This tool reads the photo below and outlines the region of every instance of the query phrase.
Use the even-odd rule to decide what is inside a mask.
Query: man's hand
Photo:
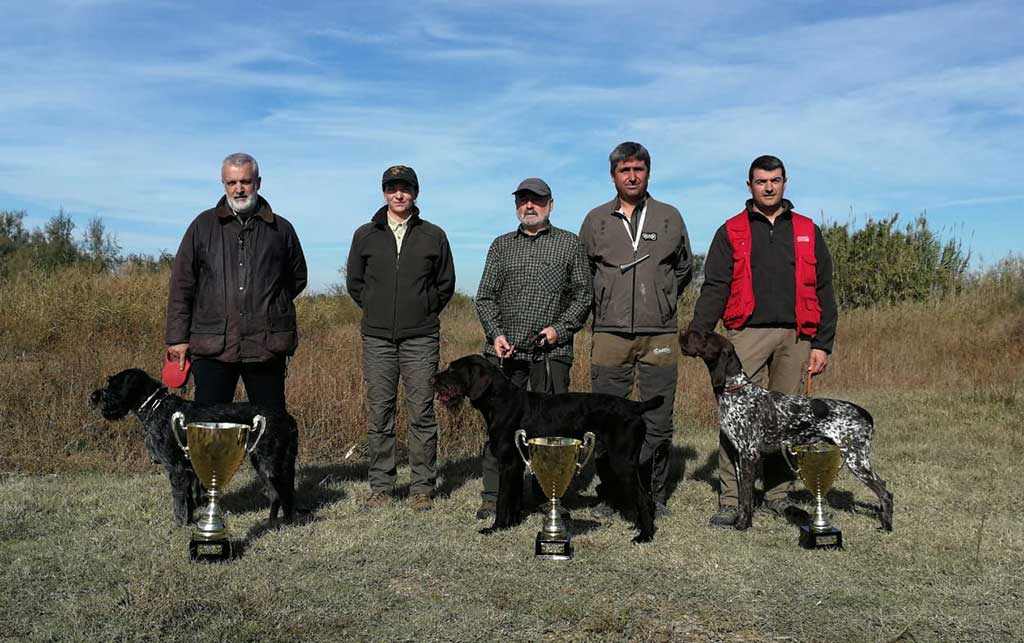
[[[187,343],[186,343],[172,345],[167,347],[167,352],[170,356],[172,360],[177,360],[179,364],[179,370],[185,370],[185,362],[189,346],[189,344]]]
[[[828,353],[820,349],[811,349],[807,369],[812,376],[820,374],[827,368],[828,362]]]
[[[503,358],[508,357],[514,353],[514,346],[510,345],[504,335],[501,335],[494,339],[493,347],[498,357]]]
[[[548,326],[541,330],[538,334],[543,336],[548,346],[555,346],[558,338],[557,332],[555,330],[552,326]]]

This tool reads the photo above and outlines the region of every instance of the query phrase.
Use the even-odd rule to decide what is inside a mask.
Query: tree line
[[[885,305],[945,296],[961,289],[967,284],[967,270],[970,256],[959,237],[945,239],[930,227],[923,212],[911,222],[900,226],[898,213],[879,220],[868,218],[862,227],[857,228],[851,223],[828,223],[822,226],[822,232],[834,260],[834,285],[838,305],[844,309]],[[98,272],[113,272],[124,268],[158,270],[170,265],[174,256],[162,251],[159,255],[123,254],[114,234],[108,231],[101,217],[93,217],[76,239],[74,221],[62,209],[41,226],[30,230],[25,225],[26,211],[0,210],[0,279],[13,279],[25,271],[52,272],[71,265],[87,266]],[[700,273],[703,266],[703,255],[695,255],[695,272]]]

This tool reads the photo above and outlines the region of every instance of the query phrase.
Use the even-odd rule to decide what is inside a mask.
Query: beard
[[[253,192],[248,194],[244,200],[240,201],[230,196],[227,199],[227,203],[234,213],[239,215],[251,213],[255,208],[258,200],[256,192]]]
[[[548,225],[550,213],[545,214],[535,211],[531,212],[527,212],[517,218],[523,226],[533,229],[539,229]]]

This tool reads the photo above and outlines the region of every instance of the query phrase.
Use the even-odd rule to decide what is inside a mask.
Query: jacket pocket
[[[225,344],[225,321],[218,319],[209,319],[195,318],[190,328],[189,351],[196,356],[215,356],[223,352]]]
[[[288,314],[282,315],[274,314],[270,316],[267,337],[267,348],[271,353],[289,355],[294,353],[297,347],[298,337],[295,316]]]
[[[802,260],[802,284],[808,286],[814,286],[816,283],[816,267],[817,261],[815,256],[805,256]]]

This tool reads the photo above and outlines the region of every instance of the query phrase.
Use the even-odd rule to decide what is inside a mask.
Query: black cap
[[[388,168],[384,173],[382,179],[382,187],[392,182],[401,181],[407,182],[417,190],[419,189],[417,176],[413,169],[407,166],[397,165]]]
[[[546,182],[539,178],[527,178],[522,181],[513,193],[513,194],[517,194],[521,192],[531,192],[540,196],[551,197],[551,190]]]

